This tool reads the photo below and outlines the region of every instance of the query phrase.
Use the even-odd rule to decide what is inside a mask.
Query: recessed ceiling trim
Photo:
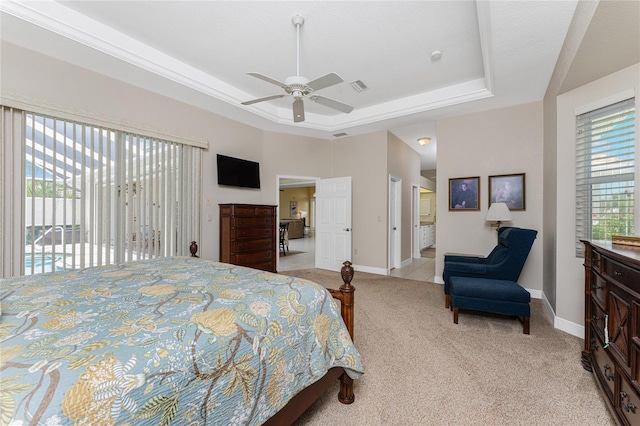
[[[81,14],[56,2],[34,2],[18,3],[12,0],[1,0],[0,5],[0,10],[21,19],[101,52],[190,88],[230,103],[237,103],[241,98],[245,98],[250,95],[210,75],[205,73],[114,29]]]
[[[70,39],[107,54],[187,87],[236,106],[251,95],[235,88],[199,70],[173,58],[112,28],[102,24],[56,2],[36,2],[18,3],[12,0],[3,0],[0,4],[3,11]],[[407,114],[424,112],[434,109],[493,96],[487,88],[485,80],[480,79],[450,87],[355,110],[349,115],[328,116],[316,114],[308,114],[305,122],[292,124],[289,110],[268,105],[252,106],[250,112],[278,124],[301,127],[335,133],[342,129],[394,118]],[[250,107],[241,107],[248,111]]]
[[[493,49],[491,31],[490,2],[488,1],[476,1],[476,8],[478,19],[478,25],[481,48],[481,53],[483,60],[483,64],[486,88],[491,92],[494,92],[494,83],[493,54],[492,56]]]
[[[313,114],[307,114],[304,122],[296,123],[294,127],[300,127],[331,132],[335,132],[345,128],[354,127],[403,116],[409,114],[415,114],[445,107],[487,98],[494,95],[485,88],[485,80],[481,78],[434,91],[418,94],[365,108],[356,109],[347,115],[340,115],[328,116]],[[290,110],[283,108],[278,108],[268,104],[263,104],[258,107],[254,106],[253,112],[267,119],[277,123],[291,125]]]

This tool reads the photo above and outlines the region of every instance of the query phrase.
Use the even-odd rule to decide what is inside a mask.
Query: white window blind
[[[610,240],[612,235],[634,235],[635,231],[634,219],[635,201],[635,99],[632,98],[577,116],[576,120],[576,255],[582,257],[584,248],[579,239]]]
[[[20,244],[23,261],[21,273],[31,274],[73,268],[96,266],[140,259],[189,254],[189,243],[199,237],[199,201],[201,173],[201,148],[183,144],[16,110],[3,109],[3,116],[21,116],[20,121],[12,120],[14,132],[3,129],[3,144],[14,147],[20,139],[23,168],[14,168],[23,173],[24,178],[13,177],[14,183],[19,183],[23,195],[21,223],[11,218],[14,228],[24,230],[12,244]],[[11,246],[3,240],[3,249]]]

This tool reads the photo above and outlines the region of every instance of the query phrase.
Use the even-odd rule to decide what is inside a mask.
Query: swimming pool
[[[31,269],[33,264],[33,272],[36,273],[52,272],[65,270],[65,256],[61,254],[52,255],[52,254],[35,254],[31,256],[26,254],[25,258],[25,275],[29,275],[32,273]],[[67,260],[72,255],[66,255]]]

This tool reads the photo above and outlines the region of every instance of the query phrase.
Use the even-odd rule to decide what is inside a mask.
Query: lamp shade
[[[508,221],[512,221],[512,216],[510,211],[508,207],[505,203],[492,203],[485,218],[485,221],[497,222]]]

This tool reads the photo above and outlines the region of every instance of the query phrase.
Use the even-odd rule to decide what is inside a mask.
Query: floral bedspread
[[[101,267],[0,280],[1,319],[0,324],[0,424],[23,425],[215,425],[260,424],[284,406],[297,392],[322,377],[330,367],[345,366],[349,375],[355,379],[364,371],[359,357],[330,294],[320,285],[304,280],[227,264],[185,257],[155,259]]]

